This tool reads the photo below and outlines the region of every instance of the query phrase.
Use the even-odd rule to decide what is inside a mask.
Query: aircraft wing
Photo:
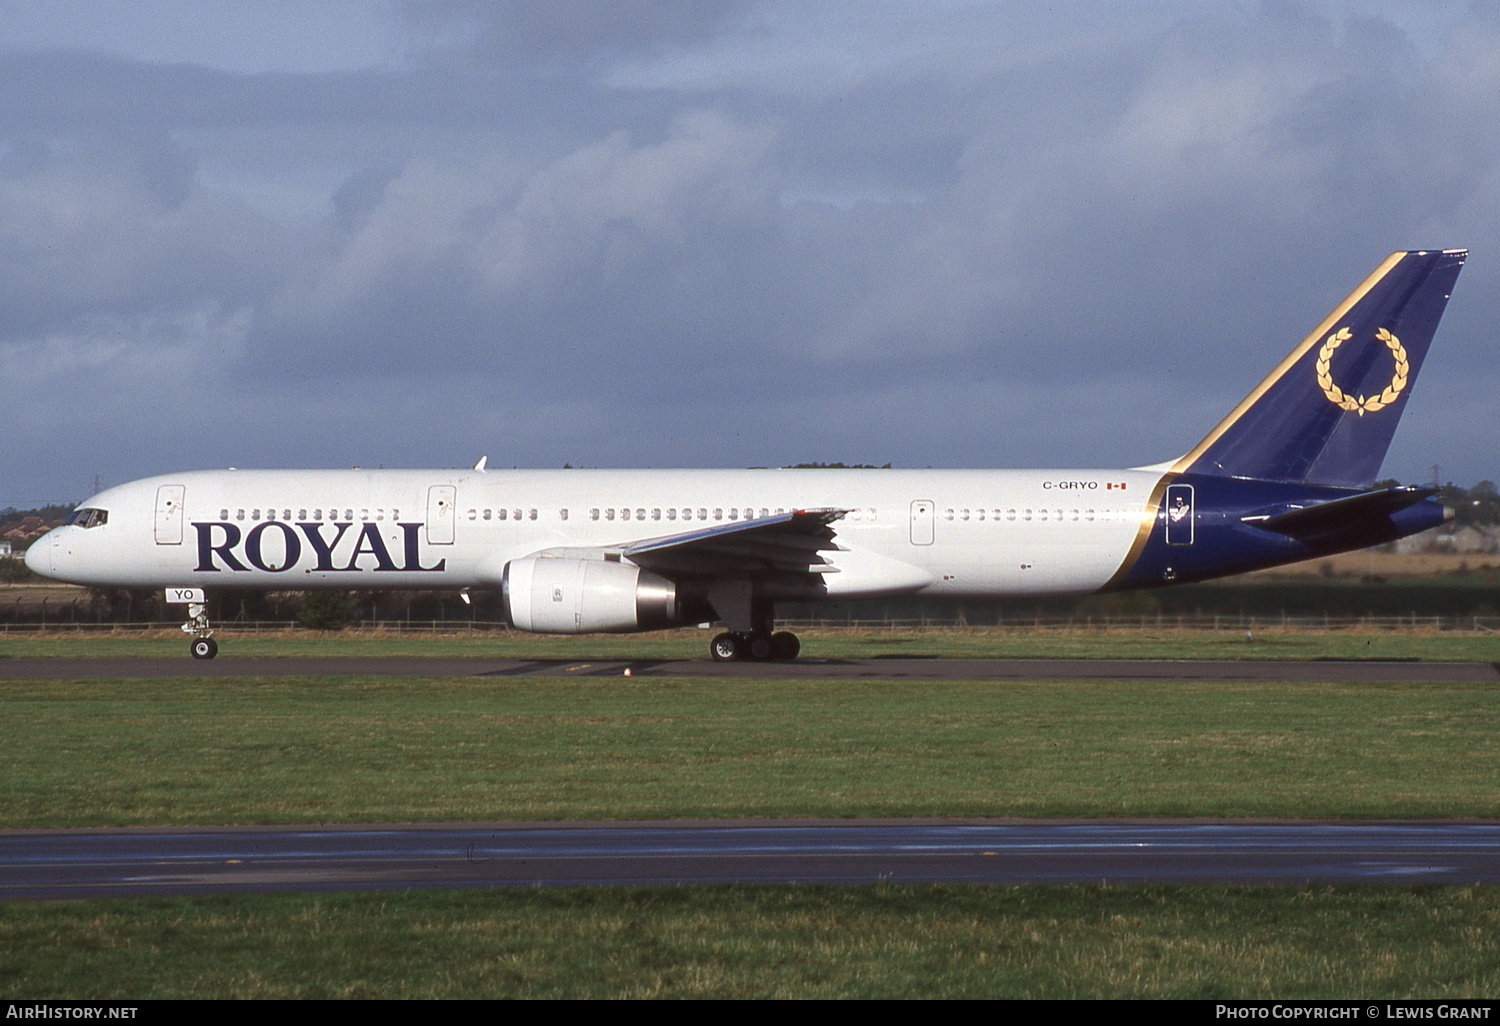
[[[601,551],[606,558],[619,557],[666,576],[759,577],[784,574],[805,575],[836,573],[821,553],[838,550],[832,525],[848,511],[836,509],[811,509],[794,511],[625,543]],[[586,550],[548,549],[542,555],[582,554]]]

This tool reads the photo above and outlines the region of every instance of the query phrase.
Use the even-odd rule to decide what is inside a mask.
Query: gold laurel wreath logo
[[[1365,413],[1378,411],[1394,402],[1406,387],[1409,374],[1409,364],[1406,351],[1397,337],[1384,328],[1377,329],[1375,339],[1383,343],[1391,352],[1394,362],[1394,373],[1390,383],[1382,392],[1374,396],[1352,396],[1342,391],[1333,380],[1330,369],[1331,355],[1344,343],[1353,337],[1352,331],[1346,327],[1329,336],[1319,351],[1315,365],[1317,382],[1327,399],[1347,411],[1355,412],[1362,417]]]

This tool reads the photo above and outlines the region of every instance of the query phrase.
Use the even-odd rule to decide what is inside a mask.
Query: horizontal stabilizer
[[[1436,488],[1412,486],[1399,486],[1366,492],[1311,505],[1297,505],[1284,507],[1278,512],[1266,511],[1242,517],[1243,522],[1262,529],[1294,537],[1316,536],[1394,514],[1436,494]]]

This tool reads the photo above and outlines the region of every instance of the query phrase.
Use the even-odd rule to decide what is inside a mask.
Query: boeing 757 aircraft
[[[483,459],[473,470],[199,471],[149,478],[102,491],[27,551],[26,564],[41,575],[85,585],[166,588],[168,600],[187,604],[192,655],[211,659],[217,652],[203,597],[211,589],[499,589],[508,620],[519,630],[556,633],[629,632],[716,621],[727,628],[710,642],[714,659],[792,659],[800,650],[796,635],[773,629],[777,603],[899,595],[1005,596],[1116,591],[1203,580],[1374,545],[1431,528],[1451,516],[1430,488],[1373,486],[1463,262],[1464,250],[1393,252],[1188,454],[1164,464],[1122,470],[583,470],[486,472]]]

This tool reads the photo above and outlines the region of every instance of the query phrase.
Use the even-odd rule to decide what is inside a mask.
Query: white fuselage
[[[265,589],[496,588],[508,561],[560,547],[605,549],[795,509],[847,510],[835,525],[837,550],[826,554],[832,570],[821,577],[831,598],[898,594],[1003,595],[1094,591],[1109,582],[1154,516],[1153,494],[1164,473],[1153,470],[953,471],[768,469],[764,470],[480,470],[200,471],[146,479],[104,491],[82,505],[108,513],[102,525],[60,527],[37,544],[27,558],[33,567],[55,578],[98,586]]]

